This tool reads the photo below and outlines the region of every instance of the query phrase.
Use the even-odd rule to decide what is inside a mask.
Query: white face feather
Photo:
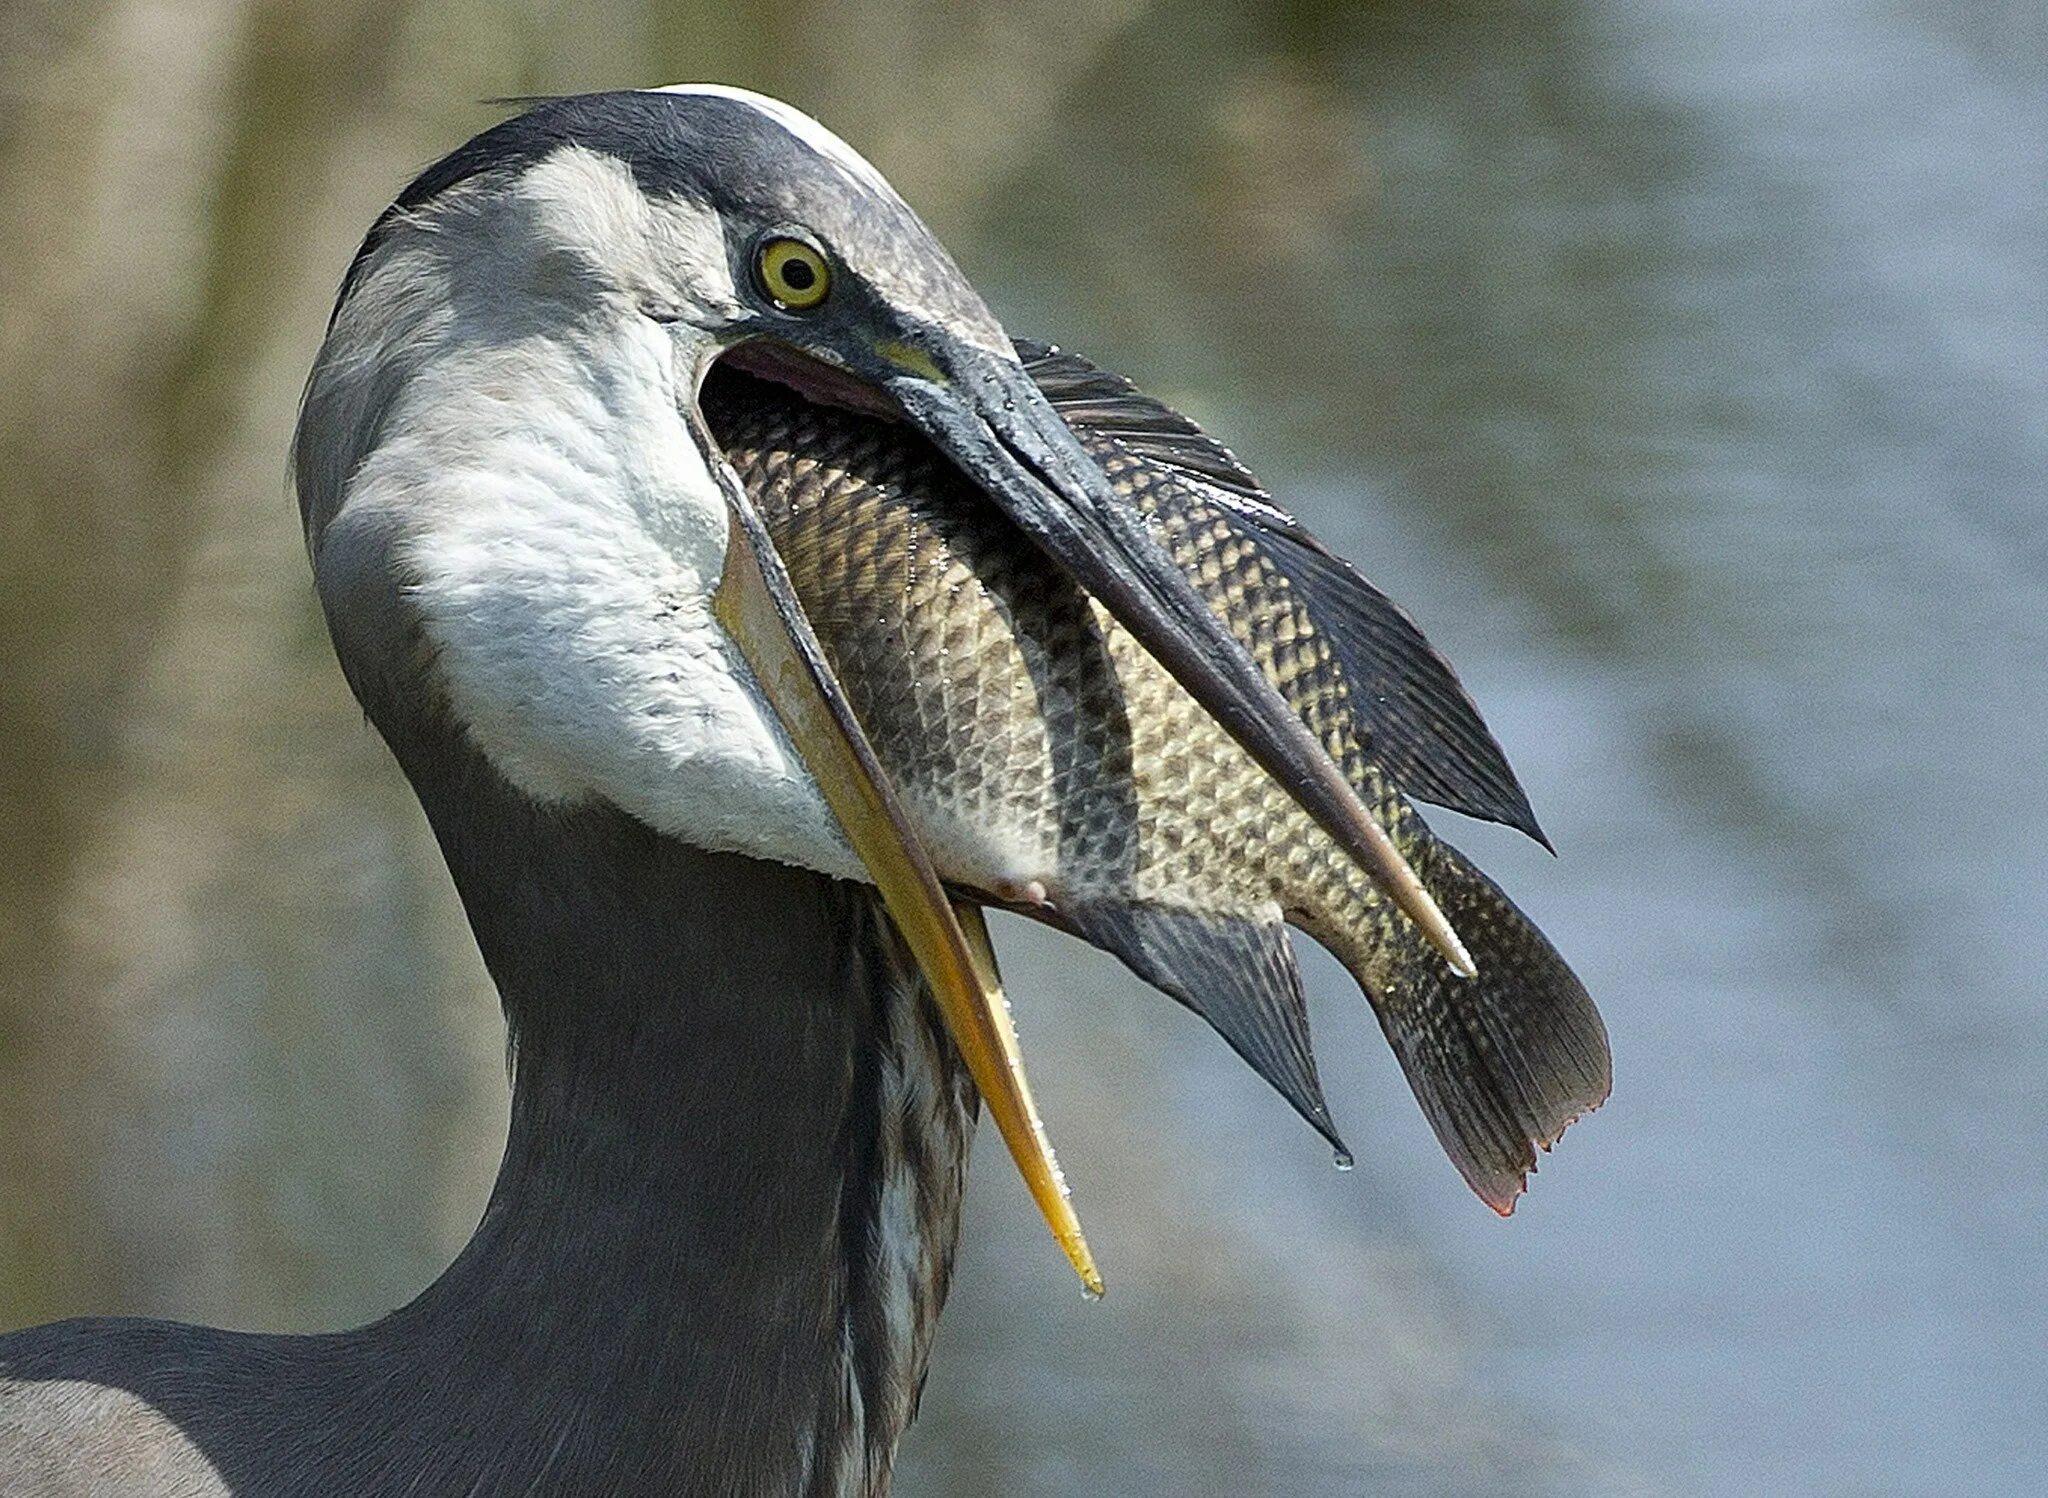
[[[423,224],[419,245],[399,243],[367,274],[333,335],[341,339],[407,338],[414,367],[329,528],[378,524],[398,534],[406,595],[434,649],[438,681],[473,742],[511,782],[542,803],[608,800],[663,833],[703,848],[734,851],[858,879],[863,871],[711,606],[726,555],[726,499],[679,413],[716,348],[692,321],[710,323],[735,294],[717,215],[688,203],[649,200],[619,161],[570,146],[527,171],[511,193]],[[413,325],[377,312],[386,277],[436,311]],[[660,324],[646,314],[652,304],[708,314]],[[420,296],[421,276],[441,281]]]
[[[502,170],[461,175],[381,223],[347,289],[309,386],[296,460],[313,552],[361,532],[335,555],[376,554],[398,569],[404,600],[432,649],[432,678],[471,741],[517,787],[544,805],[606,800],[677,840],[859,879],[865,873],[711,605],[726,559],[728,473],[713,472],[684,418],[710,360],[760,309],[751,290],[735,283],[735,248],[764,230],[759,219],[728,224],[685,185],[650,192],[621,156],[565,144]],[[702,83],[657,92],[740,103],[790,137],[790,149],[826,164],[875,233],[920,234],[923,227],[870,163],[817,122],[774,99]],[[901,264],[885,254],[850,262],[884,299],[946,321],[952,337],[1011,358],[1006,336],[934,243]],[[926,808],[953,878],[995,889],[1046,873],[1046,850],[1014,848]]]
[[[553,293],[568,304],[561,310],[573,316],[594,293],[620,299],[621,310],[662,311],[699,326],[727,321],[741,306],[727,251],[724,226],[714,210],[680,201],[652,199],[642,192],[630,169],[619,160],[574,145],[562,147],[521,174],[508,209],[512,232],[498,236],[499,244],[521,263],[505,267],[509,272],[529,271],[529,279],[512,281],[502,289],[546,299]],[[578,276],[579,271],[606,288],[601,292]],[[573,284],[558,287],[551,282],[566,274]]]

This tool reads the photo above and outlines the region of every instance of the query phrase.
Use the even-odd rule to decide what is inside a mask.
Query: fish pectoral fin
[[[1376,948],[1351,968],[1371,999],[1390,1043],[1438,1139],[1472,1189],[1501,1216],[1511,1213],[1541,1150],[1548,1150],[1574,1119],[1602,1105],[1611,1089],[1611,1057],[1604,1024],[1582,984],[1547,940],[1497,886],[1451,846],[1432,840],[1419,859],[1425,877],[1475,955],[1480,973],[1473,980],[1447,977],[1427,944],[1398,931],[1399,957]]]
[[[1182,910],[1149,903],[1061,899],[1062,922],[1079,936],[1122,960],[1137,975],[1197,1013],[1348,1161],[1348,1154],[1331,1118],[1317,1074],[1305,1000],[1295,959],[1284,924]]]

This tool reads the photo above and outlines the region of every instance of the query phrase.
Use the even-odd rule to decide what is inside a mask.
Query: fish
[[[1411,797],[1514,827],[1548,846],[1522,787],[1454,672],[1404,612],[1290,517],[1222,444],[1121,377],[1047,344],[1019,341],[1019,359],[1089,453],[1331,756],[1466,941],[1478,976],[1461,978],[1373,880],[1122,627],[920,435],[881,414],[832,405],[740,368],[715,367],[700,396],[705,419],[763,521],[831,668],[939,874],[959,897],[1039,919],[1113,954],[1142,979],[1201,1015],[1349,1163],[1319,1079],[1290,927],[1331,951],[1363,990],[1437,1139],[1474,1193],[1501,1215],[1511,1213],[1537,1157],[1612,1089],[1607,1031],[1584,986],[1541,932],[1486,875],[1427,826]]]

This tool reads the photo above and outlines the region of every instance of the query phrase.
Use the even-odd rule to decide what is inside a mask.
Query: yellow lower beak
[[[981,910],[950,899],[828,664],[759,518],[743,505],[734,505],[724,574],[714,601],[714,613],[746,658],[930,984],[936,1003],[1025,1182],[1088,1292],[1099,1297],[1104,1289],[1033,1100]]]

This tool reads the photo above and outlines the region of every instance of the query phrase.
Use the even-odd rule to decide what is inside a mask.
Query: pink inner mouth
[[[776,341],[760,340],[738,344],[717,361],[786,386],[809,401],[893,420],[901,419],[901,409],[885,391],[845,371]]]

